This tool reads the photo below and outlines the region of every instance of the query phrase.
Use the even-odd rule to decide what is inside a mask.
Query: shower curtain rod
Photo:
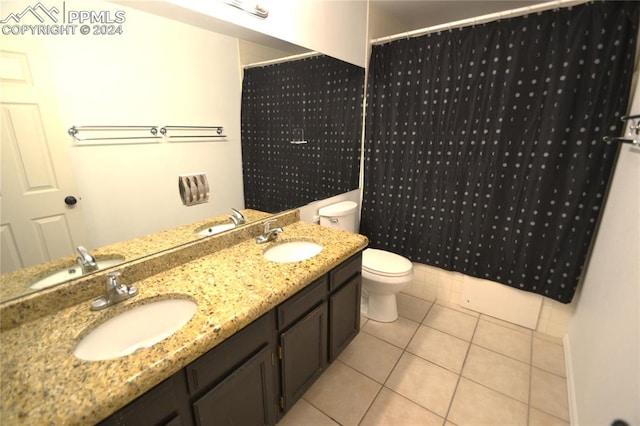
[[[251,68],[264,66],[276,64],[290,61],[302,59],[315,56],[321,55],[321,53],[314,51],[310,51],[312,52],[307,52],[300,54],[265,61],[244,65],[242,69],[247,69]]]
[[[524,7],[480,16],[451,22],[414,30],[370,40],[372,45],[382,44],[400,39],[416,37],[439,31],[465,27],[497,20],[530,14],[552,9],[571,6],[589,2],[589,0],[557,0],[536,5]]]

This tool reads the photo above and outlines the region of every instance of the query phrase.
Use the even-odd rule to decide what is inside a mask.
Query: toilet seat
[[[374,275],[388,277],[400,277],[412,273],[412,263],[407,259],[397,254],[382,250],[369,248],[363,251],[362,262],[362,267],[363,273],[367,272]]]

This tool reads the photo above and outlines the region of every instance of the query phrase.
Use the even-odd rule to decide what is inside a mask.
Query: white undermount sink
[[[282,263],[296,262],[312,258],[322,251],[322,245],[316,243],[311,241],[302,240],[300,241],[290,241],[277,243],[265,251],[263,255],[267,260]]]
[[[208,236],[217,234],[233,228],[236,226],[232,223],[225,223],[221,224],[208,226],[196,230],[196,234],[203,236]]]
[[[44,289],[68,281],[68,280],[81,277],[83,274],[81,267],[78,265],[72,267],[61,269],[50,274],[32,283],[29,288],[34,289]],[[112,258],[110,259],[97,259],[96,262],[98,266],[98,270],[106,269],[121,264],[125,260],[122,258]]]
[[[107,360],[128,355],[139,349],[149,347],[167,338],[183,327],[193,316],[196,312],[197,304],[189,299],[167,299],[145,304],[139,305],[125,311],[101,324],[82,339],[75,348],[73,353],[78,358],[89,361]]]

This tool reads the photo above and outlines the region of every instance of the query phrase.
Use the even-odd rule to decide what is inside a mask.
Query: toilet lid
[[[377,249],[364,249],[362,260],[362,269],[375,274],[385,276],[400,276],[405,275],[412,270],[412,263],[407,259],[399,255],[390,252]]]

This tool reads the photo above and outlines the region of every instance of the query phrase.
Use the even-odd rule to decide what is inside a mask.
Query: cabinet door
[[[215,387],[205,394],[193,404],[196,424],[204,426],[213,425],[261,426],[275,424],[274,376],[273,371],[271,346],[267,346],[260,351],[237,369],[228,377]]]
[[[138,398],[106,419],[99,423],[99,426],[121,425],[142,426],[146,425],[151,426],[188,426],[192,424],[190,407],[187,395],[187,388],[184,370],[180,371],[154,388]]]
[[[280,335],[280,354],[282,365],[281,371],[282,379],[282,395],[281,406],[285,413],[302,395],[320,375],[327,366],[327,305],[325,301],[313,310],[289,329]]]
[[[272,346],[275,341],[275,312],[270,311],[217,346],[186,367],[188,385],[191,396],[197,398],[218,384],[252,357],[266,345]]]
[[[359,332],[360,319],[361,287],[361,276],[357,275],[349,280],[345,285],[331,295],[329,301],[329,362],[333,362],[344,349]]]

